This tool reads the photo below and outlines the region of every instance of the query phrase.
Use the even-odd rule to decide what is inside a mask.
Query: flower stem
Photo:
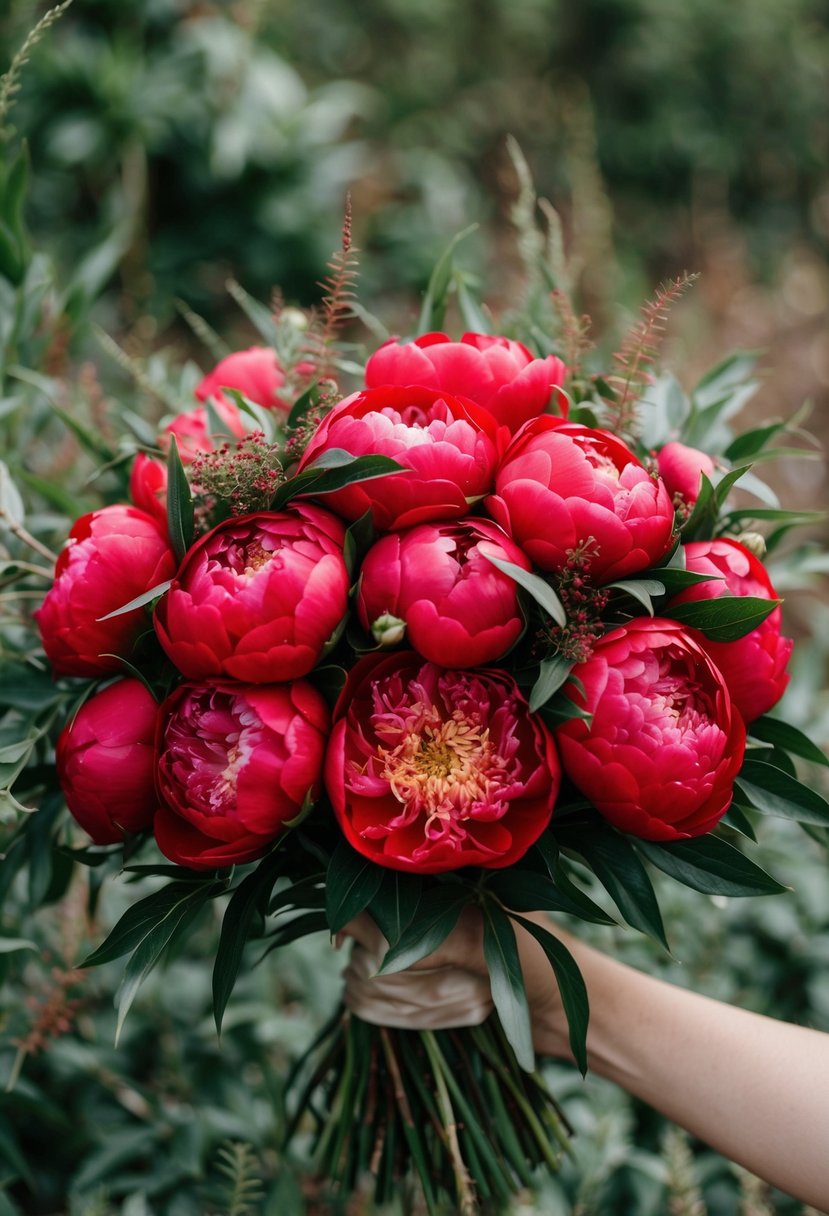
[[[435,1042],[434,1032],[426,1030],[421,1032],[424,1045],[432,1067],[435,1081],[437,1098],[447,1136],[447,1146],[450,1153],[457,1191],[459,1216],[477,1216],[479,1209],[474,1194],[470,1178],[460,1150],[458,1139],[458,1128],[442,1068],[442,1058]]]

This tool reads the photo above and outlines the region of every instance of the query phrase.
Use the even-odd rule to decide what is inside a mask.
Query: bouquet
[[[312,932],[338,935],[365,913],[384,937],[380,977],[393,977],[432,954],[472,908],[481,921],[490,985],[471,993],[428,988],[429,1019],[404,1011],[394,1025],[376,1025],[340,1007],[294,1069],[284,1139],[309,1138],[319,1176],[344,1193],[369,1185],[380,1203],[413,1174],[432,1213],[448,1198],[462,1214],[500,1208],[567,1147],[568,1124],[536,1066],[515,928],[540,942],[562,994],[575,1062],[586,1069],[587,992],[572,956],[534,911],[630,926],[666,943],[651,870],[710,895],[774,894],[784,888],[749,856],[762,815],[791,817],[825,843],[829,804],[795,775],[794,758],[826,763],[805,734],[771,712],[784,692],[792,647],[763,558],[801,517],[782,509],[752,469],[791,426],[776,420],[735,435],[730,422],[754,389],[750,357],[730,357],[687,394],[654,364],[665,312],[689,279],[664,286],[631,330],[608,371],[591,366],[586,325],[554,282],[536,297],[544,303],[495,324],[446,253],[431,280],[415,337],[384,339],[365,361],[338,337],[340,320],[352,307],[349,224],[319,312],[263,307],[235,288],[262,344],[224,356],[157,436],[142,425],[109,456],[125,492],[74,522],[35,620],[43,649],[22,654],[7,686],[39,690],[21,701],[8,729],[25,744],[6,783],[20,816],[6,843],[6,882],[26,851],[15,847],[41,816],[75,862],[155,884],[130,907],[84,965],[127,957],[117,1001],[119,1031],[141,981],[210,905],[224,910],[212,981],[217,1029],[253,942],[260,958]],[[457,341],[441,329],[451,294],[468,328]],[[100,458],[101,438],[72,427]],[[49,790],[54,771],[71,819]],[[17,522],[14,544],[39,543]],[[19,798],[42,803],[30,816]]]

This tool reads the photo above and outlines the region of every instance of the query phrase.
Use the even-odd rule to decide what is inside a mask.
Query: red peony
[[[516,641],[525,627],[514,581],[487,559],[486,553],[530,570],[529,560],[513,542],[493,524],[482,519],[467,519],[453,523],[422,524],[406,532],[384,536],[368,551],[362,567],[357,598],[357,611],[364,627],[377,635],[395,626],[386,616],[404,622],[409,644],[428,660],[442,666],[467,667],[488,663],[501,657]]]
[[[56,762],[58,778],[70,812],[96,844],[120,843],[125,832],[136,833],[150,826],[156,809],[154,749],[158,705],[141,680],[130,678],[117,681],[97,693],[84,703],[59,736],[56,747]]]
[[[147,615],[141,607],[107,620],[103,617],[172,577],[177,563],[164,533],[155,518],[132,506],[112,505],[83,516],[73,526],[55,567],[55,581],[35,615],[47,656],[57,676],[94,676],[124,670],[119,657],[130,658],[137,640],[147,627]]]
[[[543,570],[559,572],[575,558],[594,583],[608,583],[648,569],[667,553],[673,539],[674,509],[663,483],[649,473],[626,445],[609,433],[543,416],[523,427],[510,444],[497,471],[495,496],[487,500],[487,508],[496,520]]]
[[[442,669],[407,652],[366,658],[353,667],[335,711],[335,722],[325,761],[325,783],[340,826],[351,845],[362,855],[390,869],[435,874],[471,865],[499,869],[516,862],[539,837],[550,820],[560,781],[560,769],[551,734],[529,708],[509,674],[495,669],[464,671]]]
[[[175,436],[180,457],[184,464],[190,464],[197,454],[210,451],[226,440],[227,436],[238,439],[244,438],[247,432],[241,411],[231,400],[220,398],[212,402],[214,412],[220,421],[224,430],[216,435],[206,405],[199,405],[176,416],[164,429],[159,438],[159,444],[165,452],[170,445],[169,436]]]
[[[410,342],[387,341],[368,361],[365,372],[366,384],[370,389],[385,385],[419,385],[470,399],[490,413],[513,433],[525,422],[545,412],[553,399],[562,413],[566,413],[566,398],[557,391],[564,382],[567,367],[556,355],[538,359],[521,343],[504,337],[466,332],[459,342],[453,342],[445,333],[428,333]]]
[[[657,454],[658,471],[675,505],[693,507],[698,498],[702,475],[711,476],[715,468],[715,463],[710,456],[698,449],[674,441],[664,445]]]
[[[158,736],[158,787],[161,805],[155,816],[154,831],[160,850],[173,862],[195,869],[211,869],[253,860],[263,855],[308,800],[317,796],[330,715],[322,697],[306,680],[287,685],[253,686],[228,682],[180,686],[160,708]]]
[[[722,673],[734,703],[747,723],[772,709],[782,696],[790,679],[786,669],[793,647],[793,641],[781,635],[782,618],[780,608],[776,607],[759,625],[746,635],[732,642],[714,642],[701,635],[700,642]],[[691,542],[683,547],[687,569],[695,573],[716,576],[713,580],[697,583],[674,598],[665,611],[681,603],[729,595],[776,599],[776,592],[762,563],[738,541],[724,538],[710,541]]]
[[[742,719],[732,704],[724,679],[697,641],[675,621],[640,617],[604,636],[595,646],[592,657],[572,670],[584,689],[584,695],[574,684],[567,687],[573,701],[592,715],[592,720],[570,719],[555,731],[565,773],[601,814],[621,830],[648,840],[669,841],[700,835],[712,829],[724,815],[732,799],[732,787],[743,760],[746,734]]]
[[[430,389],[389,387],[365,390],[340,402],[322,421],[300,462],[300,472],[328,449],[342,449],[357,457],[369,454],[387,455],[410,471],[352,484],[325,497],[328,505],[348,519],[355,520],[371,509],[375,526],[385,532],[432,520],[457,518],[468,513],[470,503],[491,491],[496,460],[496,425],[490,414],[469,403]]]
[[[223,393],[223,389],[236,390],[251,401],[268,409],[286,410],[289,405],[279,396],[278,391],[285,383],[285,377],[275,351],[270,348],[254,346],[242,351],[232,353],[221,360],[200,382],[196,388],[195,395],[202,402],[211,397],[215,405],[232,404]]]
[[[155,616],[156,632],[170,659],[187,678],[198,679],[224,676],[252,683],[278,683],[306,675],[318,662],[325,646],[346,613],[349,578],[343,555],[344,526],[335,516],[311,504],[294,504],[283,512],[266,512],[225,520],[190,548],[168,594],[160,601]]]
[[[142,451],[136,456],[131,469],[129,488],[130,497],[135,506],[153,516],[166,531],[167,528],[167,511],[166,506],[167,484],[167,469],[164,463],[151,457]]]

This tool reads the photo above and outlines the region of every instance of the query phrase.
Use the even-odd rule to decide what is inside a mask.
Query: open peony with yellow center
[[[471,865],[497,869],[514,863],[538,839],[550,820],[560,781],[560,768],[552,737],[542,722],[533,714],[508,673],[494,669],[446,670],[408,652],[362,660],[352,671],[335,712],[335,723],[326,758],[325,781],[337,818],[347,839],[358,852],[386,868],[422,873],[437,873]]]

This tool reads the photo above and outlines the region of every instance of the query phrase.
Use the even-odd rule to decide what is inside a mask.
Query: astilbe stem
[[[652,379],[650,370],[656,359],[670,308],[699,277],[695,274],[684,273],[677,278],[660,285],[654,297],[643,306],[639,319],[629,331],[613,358],[617,370],[605,379],[614,393],[612,400],[606,400],[609,429],[622,436],[632,436],[636,428],[636,401]]]

